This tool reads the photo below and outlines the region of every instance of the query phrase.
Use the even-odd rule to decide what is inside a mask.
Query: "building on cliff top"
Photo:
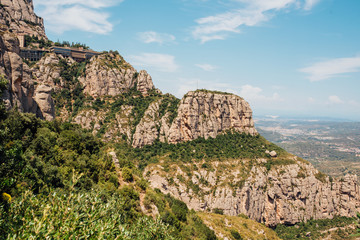
[[[63,47],[59,47],[55,46],[56,47],[52,47],[51,49],[54,53],[62,55],[64,57],[72,57],[75,61],[80,62],[89,59],[94,56],[98,55],[101,53],[91,50],[83,49],[82,47],[78,48]]]
[[[21,47],[20,56],[25,59],[32,61],[36,61],[40,60],[42,56],[46,53],[51,52],[61,55],[64,57],[70,57],[74,59],[74,60],[78,62],[82,62],[96,55],[98,55],[101,53],[94,51],[81,48],[60,47],[54,46],[53,48],[47,49],[33,48],[35,49]]]

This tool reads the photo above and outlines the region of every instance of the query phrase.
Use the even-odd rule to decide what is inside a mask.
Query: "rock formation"
[[[169,143],[175,143],[193,140],[202,137],[206,139],[210,137],[214,138],[219,134],[227,130],[233,130],[246,133],[253,135],[257,134],[252,117],[252,111],[248,103],[244,99],[232,94],[219,93],[208,91],[197,91],[187,93],[182,100],[178,110],[178,114],[171,126],[167,139]]]
[[[42,18],[35,15],[34,10],[33,4],[32,0],[0,0],[0,24],[6,26],[10,30],[17,35],[26,35],[42,37],[42,38],[47,39],[45,32],[43,20]]]
[[[136,148],[152,144],[157,140],[174,144],[199,138],[213,138],[227,131],[234,131],[251,135],[257,135],[252,116],[252,111],[248,103],[240,97],[230,94],[203,90],[188,92],[179,103],[174,97],[163,95],[155,88],[150,75],[145,71],[138,72],[118,54],[113,52],[103,54],[93,57],[81,72],[76,73],[77,78],[63,79],[62,74],[67,66],[62,57],[52,53],[47,54],[31,68],[21,60],[18,36],[26,34],[46,38],[44,30],[43,20],[34,14],[32,0],[0,0],[0,74],[9,80],[9,86],[3,97],[8,108],[16,108],[24,112],[31,112],[44,119],[51,120],[55,117],[55,104],[51,96],[52,91],[68,90],[67,99],[70,105],[77,100],[72,97],[67,86],[76,83],[80,92],[83,87],[83,99],[90,99],[84,107],[73,112],[61,109],[59,118],[66,119],[73,115],[72,121],[81,125],[96,134],[101,133],[104,140],[115,140],[125,139]],[[189,163],[186,169],[195,166],[197,170],[185,173],[179,165],[174,163],[170,167],[177,170],[171,172],[165,171],[160,163],[148,166],[144,172],[152,186],[183,200],[191,209],[202,210],[223,209],[225,214],[232,215],[245,214],[251,218],[271,226],[281,223],[290,224],[309,219],[330,218],[336,215],[353,217],[360,209],[360,192],[356,176],[346,176],[340,181],[332,181],[320,173],[311,165],[294,157],[285,160],[286,164],[280,164],[270,168],[264,166],[270,161],[275,161],[279,156],[275,151],[268,151],[269,159],[255,159],[229,160],[211,163],[213,167],[209,169],[201,167],[201,163]],[[108,105],[119,99],[124,101],[117,106],[115,113],[111,107],[95,110],[93,104],[95,100],[108,99]],[[145,109],[137,109],[135,98],[148,100]],[[135,96],[124,95],[129,99],[122,99],[119,95],[131,92],[141,93]],[[75,62],[69,57],[66,61],[71,69]],[[198,190],[194,191],[189,185],[198,186]]]
[[[176,164],[170,165],[170,169],[175,168],[175,172],[168,173],[158,165],[149,166],[144,172],[144,177],[148,178],[153,188],[159,188],[164,194],[168,193],[185,202],[189,207],[198,211],[210,211],[216,208],[224,210],[224,214],[236,216],[240,214],[244,214],[257,221],[262,222],[269,226],[275,226],[279,224],[293,224],[311,219],[331,218],[338,215],[353,218],[360,209],[360,192],[356,176],[348,175],[337,181],[332,181],[327,177],[318,172],[311,164],[301,161],[297,161],[289,165],[282,165],[269,171],[262,164],[273,160],[259,159],[248,170],[245,166],[248,160],[236,160],[224,162],[212,162],[212,170],[201,168],[201,164],[197,164],[199,170],[186,173]],[[200,192],[196,193],[189,186],[189,182],[200,187]]]
[[[33,99],[35,88],[34,83],[31,76],[31,72],[28,66],[25,64],[23,62],[19,55],[19,46],[17,37],[13,34],[8,32],[4,32],[0,37],[0,74],[9,80],[9,86],[8,91],[5,91],[4,98],[7,108],[17,107],[20,111],[29,112],[39,113],[38,108],[36,103]]]
[[[140,71],[140,74],[118,54],[113,53],[103,54],[92,58],[86,68],[85,75],[79,79],[84,86],[84,93],[88,94],[93,97],[114,96],[127,92],[136,85],[138,91],[145,95],[151,90],[155,90],[151,77],[146,71]]]

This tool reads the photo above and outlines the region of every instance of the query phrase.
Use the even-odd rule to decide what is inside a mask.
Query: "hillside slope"
[[[273,227],[278,224],[290,224],[311,219],[331,218],[337,215],[352,217],[360,210],[360,196],[356,176],[349,175],[342,179],[334,180],[316,170],[312,165],[268,142],[259,135],[254,127],[251,108],[245,100],[232,94],[203,90],[189,92],[180,100],[155,88],[150,75],[145,71],[137,71],[116,52],[104,52],[83,62],[77,62],[70,57],[66,58],[51,52],[47,53],[37,62],[26,61],[19,56],[18,32],[16,26],[9,25],[1,27],[0,42],[0,72],[9,82],[5,95],[5,102],[8,109],[14,108],[23,112],[32,113],[41,118],[48,120],[58,119],[64,122],[77,123],[88,132],[109,144],[126,163],[122,168],[127,167],[148,179],[152,187],[166,194],[168,193],[185,202],[189,208],[199,211],[219,209],[230,215],[244,214],[257,221]],[[22,15],[16,21],[24,22],[31,25],[25,26],[44,39],[47,45],[53,44],[43,35],[43,23],[32,11],[32,1],[25,1],[27,8],[21,8]],[[1,1],[0,14],[9,16],[20,10],[14,4],[11,8],[9,1]]]

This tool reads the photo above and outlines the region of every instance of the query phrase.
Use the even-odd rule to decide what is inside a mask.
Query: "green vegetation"
[[[239,233],[240,232],[236,232],[238,231],[232,229],[231,231],[230,229],[230,232],[233,238],[237,240],[242,240],[243,239]]]
[[[224,92],[220,91],[211,90],[203,89],[198,89],[194,92],[199,92],[210,93],[215,94],[230,95],[234,95],[231,93]]]
[[[52,45],[52,41],[46,40],[44,38],[40,38],[37,36],[32,36],[26,35],[24,36],[25,40],[25,47],[29,47],[33,44],[39,44],[39,48],[50,48]]]
[[[268,240],[281,240],[274,231],[257,222],[253,220],[234,216],[228,216],[211,213],[206,213],[202,212],[197,214],[204,222],[218,233],[222,234],[223,238],[228,237],[226,238],[234,240],[241,239],[245,239]]]
[[[5,107],[3,101],[1,101],[1,97],[3,93],[7,88],[8,86],[8,82],[6,78],[2,75],[0,73],[0,120],[2,120],[5,116]]]
[[[88,47],[86,44],[78,42],[74,43],[75,42],[70,43],[69,41],[64,41],[60,42],[59,40],[53,44],[56,46],[61,47],[67,47],[78,48],[82,47],[84,49],[89,49],[89,45]]]
[[[336,217],[332,219],[312,220],[308,221],[305,223],[299,223],[294,226],[278,225],[275,230],[279,237],[285,240],[300,239],[311,239],[315,240],[324,238],[329,237],[328,239],[340,240],[341,239],[352,239],[352,235],[356,233],[356,229],[348,226],[356,224],[356,218]]]
[[[223,209],[215,208],[213,209],[213,213],[223,215],[224,213],[223,214]]]
[[[131,239],[216,239],[214,234],[193,211],[189,211],[184,203],[171,197],[147,187],[146,181],[140,178],[131,161],[121,161],[120,165],[128,185],[119,186],[118,178],[112,161],[107,152],[108,147],[91,134],[75,125],[67,123],[48,122],[37,119],[34,114],[25,114],[15,111],[5,112],[5,116],[0,121],[0,239],[12,239],[47,238],[56,239],[82,236],[86,239]],[[140,203],[140,194],[145,194],[145,203],[157,205],[160,215],[157,220],[147,217],[141,212]]]
[[[159,115],[159,118],[163,117],[167,112],[169,115],[169,124],[173,121],[177,115],[177,107],[180,100],[173,96],[169,94],[163,95],[156,93],[156,91],[149,91],[149,94],[147,96],[143,96],[141,92],[137,90],[136,84],[133,88],[129,89],[129,91],[117,96],[110,99],[106,98],[106,96],[103,100],[97,99],[92,102],[92,108],[95,110],[103,109],[102,110],[107,112],[102,127],[99,132],[98,136],[100,137],[105,132],[107,127],[109,127],[109,123],[114,120],[117,113],[121,112],[122,107],[126,106],[131,108],[131,113],[129,117],[129,124],[134,134],[136,127],[144,116],[145,112],[148,108],[151,103],[161,100]]]
[[[127,200],[122,194],[116,193],[109,195],[102,195],[95,191],[83,192],[79,192],[74,189],[77,180],[82,179],[78,176],[74,175],[67,191],[60,189],[57,190],[51,189],[47,195],[43,194],[35,195],[30,191],[24,192],[13,201],[9,210],[4,211],[4,208],[0,207],[0,239],[76,239],[80,237],[86,239],[175,239],[172,237],[173,227],[167,225],[158,219],[156,220],[145,216],[137,217],[132,215],[126,208]]]
[[[68,183],[73,169],[85,175],[78,183],[77,187],[81,189],[101,189],[111,191],[117,188],[118,182],[110,180],[115,173],[111,159],[103,149],[103,144],[90,133],[88,133],[76,126],[66,123],[61,125],[58,121],[50,122],[41,121],[31,114],[22,114],[14,111],[7,114],[7,118],[0,122],[0,191],[16,195],[26,189],[31,189],[37,193],[43,191],[48,187],[58,187],[63,188]]]
[[[157,163],[161,159],[166,160],[167,163],[175,162],[190,163],[194,161],[197,162],[204,160],[208,161],[213,160],[238,159],[247,159],[264,158],[271,159],[269,155],[265,153],[266,148],[274,150],[278,153],[278,160],[272,160],[274,165],[286,163],[289,164],[294,163],[294,161],[289,162],[285,159],[288,155],[285,151],[268,141],[259,135],[253,136],[247,134],[228,131],[226,134],[219,135],[215,138],[210,138],[206,140],[202,138],[187,142],[175,144],[164,143],[157,141],[152,145],[145,146],[142,148],[126,148],[127,143],[119,143],[115,144],[119,156],[123,159],[138,159],[138,168],[143,169],[150,163]]]
[[[125,166],[122,170],[122,177],[125,182],[131,182],[133,181],[133,177],[131,169],[130,169],[126,167]]]
[[[144,202],[145,208],[150,210],[152,205],[156,206],[163,222],[175,227],[173,234],[176,238],[183,239],[204,239],[211,240],[216,239],[214,232],[207,227],[192,209],[191,212],[187,207],[185,203],[181,201],[174,198],[168,194],[166,195],[162,194],[159,189],[155,189],[155,191],[148,189],[145,198]]]
[[[85,73],[86,65],[89,61],[85,61],[81,63],[74,63],[70,66],[65,59],[60,59],[59,66],[61,69],[60,75],[64,81],[61,89],[56,92],[51,93],[55,103],[57,115],[64,106],[68,112],[72,113],[72,116],[75,116],[80,109],[84,106],[85,98],[82,85],[77,79]]]

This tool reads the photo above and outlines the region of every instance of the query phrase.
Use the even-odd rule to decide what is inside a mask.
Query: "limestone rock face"
[[[49,86],[45,85],[41,85],[36,88],[34,99],[38,105],[39,108],[42,114],[43,118],[49,121],[53,120],[55,116],[54,104],[53,100],[51,96],[51,92],[52,88]]]
[[[247,165],[245,160],[236,160],[225,162],[212,162],[214,170],[201,169],[201,163],[197,164],[200,170],[184,173],[178,165],[170,165],[169,169],[177,169],[170,173],[164,171],[161,166],[157,165],[148,166],[143,173],[153,188],[158,188],[165,194],[169,193],[187,204],[189,208],[199,211],[211,210],[216,208],[223,209],[225,215],[235,215],[244,214],[257,221],[264,223],[268,226],[275,226],[279,224],[293,224],[311,219],[317,219],[332,218],[337,215],[349,217],[354,217],[360,209],[360,191],[356,176],[348,175],[339,180],[330,181],[329,177],[319,178],[319,173],[311,164],[298,161],[294,164],[281,166],[269,171],[260,164],[272,160],[258,159],[248,172],[245,178],[244,173],[243,164]],[[189,181],[199,186],[200,192],[195,192],[189,186]]]
[[[153,143],[158,137],[159,136],[159,132],[157,128],[157,123],[156,119],[158,119],[159,115],[159,101],[155,101],[157,102],[153,102],[145,112],[143,117],[140,122],[136,127],[136,129],[135,133],[133,137],[133,141],[132,145],[136,147],[141,147],[145,145],[149,145]]]
[[[167,139],[169,143],[175,143],[193,140],[200,137],[204,137],[206,140],[209,136],[214,138],[219,134],[227,130],[233,130],[246,133],[253,135],[257,134],[252,117],[252,111],[248,103],[243,99],[235,95],[216,93],[204,91],[188,92],[181,101],[181,103],[178,109],[178,114],[171,126]]]
[[[160,116],[159,109],[162,99],[156,101],[149,105],[148,109],[145,111],[144,116],[136,127],[135,132],[133,136],[133,141],[132,143],[133,147],[142,147],[146,145],[151,145],[156,139],[160,139],[160,141],[165,141],[165,136],[167,136],[169,127],[168,118],[168,113],[163,116]]]
[[[6,32],[0,36],[0,74],[4,76],[8,80],[9,84],[8,90],[4,94],[3,98],[8,109],[16,107],[20,111],[34,113],[39,117],[51,120],[55,117],[54,104],[50,94],[52,89],[50,84],[45,84],[48,83],[53,82],[53,78],[50,78],[45,81],[46,75],[39,73],[40,79],[37,79],[35,75],[33,75],[34,69],[30,69],[27,64],[25,64],[19,55],[20,50],[19,46],[19,42],[15,34],[8,32]]]
[[[155,89],[154,85],[153,84],[151,76],[144,70],[141,70],[138,75],[137,80],[136,78],[137,84],[137,90],[141,92],[143,95],[147,95],[149,91]]]
[[[32,35],[41,37],[47,39],[45,32],[44,26],[43,19],[35,14],[32,0],[0,0],[2,7],[0,7],[0,24],[6,26],[13,31],[16,35],[28,35],[32,36]]]
[[[60,75],[61,69],[58,64],[60,59],[56,54],[52,53],[48,53],[35,64],[32,68],[33,78],[39,83],[37,84],[41,84],[49,86],[54,90],[58,89],[63,85],[63,81]]]
[[[79,79],[84,86],[84,92],[94,97],[111,96],[115,96],[127,92],[136,85],[138,90],[145,96],[149,90],[155,89],[151,78],[146,71],[142,71],[139,73],[118,54],[110,53],[108,54],[103,54],[92,58],[86,68],[85,75]]]
[[[38,108],[37,104],[33,99],[35,88],[31,73],[31,71],[28,66],[24,64],[20,56],[18,55],[19,49],[18,41],[15,35],[10,33],[6,33],[0,37],[0,74],[4,76],[9,82],[9,86],[7,91],[5,91],[3,98],[8,109],[16,107],[21,111],[26,112],[31,112],[36,113],[39,117],[41,114]]]

